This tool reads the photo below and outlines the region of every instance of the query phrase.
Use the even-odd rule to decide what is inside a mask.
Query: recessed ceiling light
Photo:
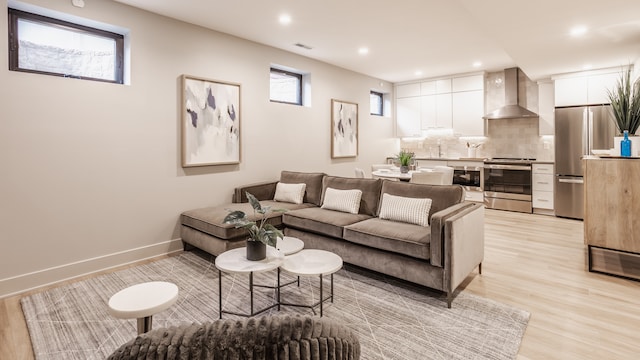
[[[419,70],[415,72],[416,77],[417,76],[421,76],[423,73],[423,72]]]
[[[574,37],[578,37],[583,35],[586,34],[587,30],[588,30],[586,26],[580,25],[581,26],[576,26],[571,29],[570,31],[570,35]]]
[[[583,70],[588,70],[592,69],[592,65],[590,64],[584,64],[583,66]]]
[[[283,25],[287,25],[291,23],[291,16],[287,14],[283,14],[279,16],[279,23]]]
[[[482,67],[482,62],[478,61],[474,62],[473,62],[472,66],[476,68],[480,67],[481,65]]]
[[[358,53],[361,55],[365,55],[369,53],[369,49],[365,47],[362,47],[358,49]]]

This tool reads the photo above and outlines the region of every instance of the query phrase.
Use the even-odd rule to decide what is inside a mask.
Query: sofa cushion
[[[434,214],[449,207],[464,201],[464,189],[459,185],[431,185],[392,181],[383,181],[381,193],[386,193],[398,196],[418,198],[428,198],[432,199],[430,214]]]
[[[279,182],[276,185],[276,191],[274,196],[274,200],[280,202],[285,202],[297,204],[302,204],[304,197],[306,185],[305,183],[295,184],[291,184]]]
[[[346,190],[341,190],[330,188],[326,188],[321,208],[354,214],[358,213],[360,207],[360,203],[362,195],[362,191],[358,189]]]
[[[382,180],[377,179],[350,178],[330,176],[325,176],[323,180],[323,198],[324,196],[324,191],[329,187],[335,189],[347,190],[358,189],[362,191],[362,196],[358,213],[372,216],[376,216],[378,209],[378,204],[380,195],[380,191],[382,184]]]
[[[428,198],[413,198],[397,196],[383,193],[380,208],[379,218],[409,223],[424,226],[429,226],[429,211],[431,206],[432,200]]]
[[[323,190],[322,184],[325,173],[311,173],[287,171],[282,171],[281,173],[280,182],[285,183],[294,184],[305,183],[306,187],[304,203],[310,203],[319,206],[321,205],[322,190]]]
[[[430,227],[425,227],[418,225],[374,218],[373,218],[346,226],[344,230],[344,239],[351,242],[375,248],[405,255],[424,260],[428,260],[430,256],[430,237],[431,231]]]
[[[343,237],[343,228],[348,225],[371,218],[371,216],[363,214],[352,214],[330,210],[314,207],[302,209],[283,213],[283,222],[286,227],[290,227],[297,228],[302,230],[339,238]]]
[[[245,212],[250,220],[257,220],[261,219],[261,214],[254,214],[253,209],[249,203],[233,203],[226,205],[196,209],[183,212],[181,216],[181,220],[182,224],[210,235],[223,239],[232,239],[246,235],[247,231],[243,229],[237,229],[231,224],[226,224],[222,222],[229,212],[239,210]],[[271,206],[272,209],[281,209],[292,210],[314,206],[310,204],[297,204],[277,202],[268,200],[260,202],[262,206]],[[280,226],[282,223],[282,212],[272,212],[267,215],[267,222],[275,226]]]

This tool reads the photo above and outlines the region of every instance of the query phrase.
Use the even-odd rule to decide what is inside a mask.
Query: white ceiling
[[[309,57],[388,81],[395,82],[483,70],[492,71],[518,65],[531,79],[535,80],[566,72],[581,71],[588,64],[594,69],[626,65],[640,58],[640,0],[363,0],[114,0],[122,3]],[[570,29],[577,25],[588,26],[588,32],[577,39],[569,35]],[[287,26],[279,25],[278,18],[283,12],[289,14],[293,21]],[[358,55],[358,48],[369,47],[368,56]],[[295,42],[311,46],[311,51],[296,47]],[[483,63],[478,69],[471,65],[478,60]]]

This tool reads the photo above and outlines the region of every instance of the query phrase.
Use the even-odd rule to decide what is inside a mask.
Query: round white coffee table
[[[138,335],[147,332],[152,329],[152,315],[167,309],[177,301],[178,297],[178,287],[172,283],[160,281],[146,282],[131,286],[119,291],[110,298],[108,304],[109,311],[112,316],[123,319],[137,318],[137,327]]]
[[[333,274],[342,268],[343,264],[342,258],[336,254],[328,251],[315,249],[304,249],[299,252],[290,256],[285,257],[284,262],[279,269],[298,276],[319,276],[320,282],[320,296],[319,301],[311,305],[287,303],[281,302],[281,305],[297,306],[302,307],[310,307],[315,314],[315,307],[320,305],[320,316],[323,317],[323,302],[330,299],[333,303],[334,292],[333,285]],[[323,275],[330,275],[331,279],[331,294],[325,299],[323,296]]]
[[[279,283],[277,292],[278,296],[278,302],[258,311],[254,311],[254,304],[253,287],[265,287],[272,288],[274,287],[262,285],[255,285],[253,281],[253,274],[278,269],[285,257],[283,253],[270,246],[267,246],[267,253],[265,259],[258,261],[251,261],[246,259],[246,247],[237,248],[225,252],[217,256],[215,260],[215,265],[219,272],[219,317],[221,320],[223,312],[224,313],[247,317],[261,313],[279,305]],[[238,274],[249,274],[250,306],[250,313],[246,314],[227,311],[222,309],[222,272]]]
[[[278,238],[276,246],[276,249],[283,253],[286,256],[291,255],[298,252],[304,248],[304,242],[298,238],[287,236],[282,237],[284,238]]]

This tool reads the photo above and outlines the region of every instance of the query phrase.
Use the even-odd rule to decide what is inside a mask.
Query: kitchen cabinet
[[[400,85],[396,86],[396,98],[404,98],[409,97],[420,96],[421,94],[421,88],[419,83],[411,83],[413,84],[408,84]]]
[[[555,118],[554,85],[553,81],[549,79],[550,80],[538,81],[538,91],[539,107],[538,111],[539,117],[539,135],[555,135]]]
[[[484,90],[474,90],[472,91],[456,92],[452,94],[452,125],[455,133],[464,136],[484,136],[484,126],[485,122],[482,117],[485,113],[484,108]]]
[[[452,93],[446,93],[442,94],[435,94],[436,104],[436,122],[435,127],[444,128],[452,128]]]
[[[470,76],[458,77],[452,79],[452,92],[457,92],[477,90],[484,90],[484,76],[480,74],[481,75],[474,75]]]
[[[619,70],[610,71],[595,73],[581,73],[574,76],[557,78],[555,80],[555,107],[580,105],[601,104],[610,103],[607,94],[607,89],[611,89],[615,86],[620,74]]]
[[[553,164],[532,164],[532,204],[534,213],[553,215],[554,205],[554,168]]]
[[[396,136],[402,137],[421,136],[421,97],[408,97],[406,98],[402,98],[396,99]]]

